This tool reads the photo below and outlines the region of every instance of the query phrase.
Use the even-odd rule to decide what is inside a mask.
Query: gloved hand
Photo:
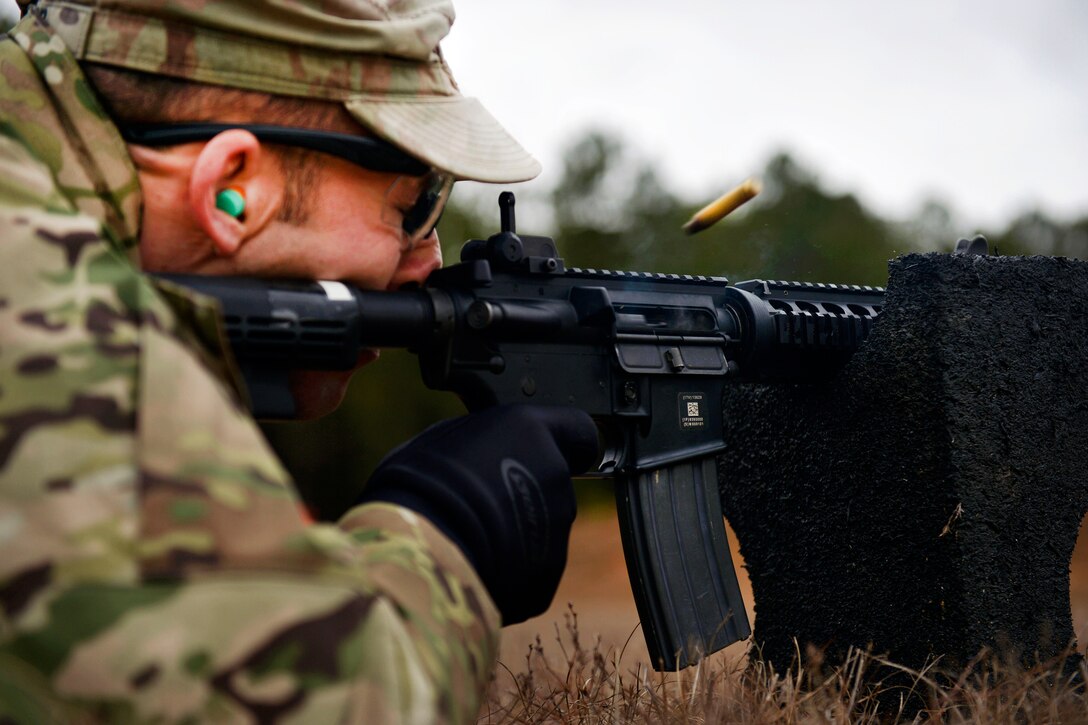
[[[389,454],[379,465],[362,493],[361,502],[382,501],[404,506],[428,518],[461,548],[483,581],[501,613],[504,625],[521,622],[548,609],[566,564],[570,528],[575,515],[575,500],[570,477],[583,472],[597,460],[598,448],[597,430],[590,417],[576,408],[507,405],[439,423]]]

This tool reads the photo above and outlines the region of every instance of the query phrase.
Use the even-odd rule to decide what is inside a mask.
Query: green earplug
[[[216,201],[216,208],[236,218],[240,217],[245,210],[246,200],[243,191],[236,187],[229,187],[222,190],[217,194]]]

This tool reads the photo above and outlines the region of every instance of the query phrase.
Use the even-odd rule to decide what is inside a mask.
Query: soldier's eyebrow
[[[178,123],[174,124],[128,124],[119,127],[123,139],[132,144],[155,147],[209,140],[223,131],[235,129],[248,131],[264,142],[285,145],[330,154],[372,171],[399,173],[414,176],[423,176],[431,170],[430,166],[386,142],[376,138],[305,128],[257,124]]]

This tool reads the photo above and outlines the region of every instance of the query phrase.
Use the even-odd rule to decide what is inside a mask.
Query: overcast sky
[[[664,171],[669,187],[694,197],[714,194],[756,172],[774,150],[789,149],[833,190],[852,191],[884,214],[906,217],[927,197],[942,200],[963,222],[998,224],[1036,205],[1063,218],[1088,213],[1088,0],[917,0],[910,2],[843,0],[802,1],[622,0],[460,0],[455,27],[443,47],[464,94],[476,96],[545,164],[545,173],[533,185],[550,186],[558,176],[561,150],[581,130],[591,126],[615,129]]]

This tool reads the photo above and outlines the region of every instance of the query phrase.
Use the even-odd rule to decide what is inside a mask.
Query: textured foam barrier
[[[1068,567],[1080,523],[1088,507],[1088,263],[1058,258],[930,255],[908,255],[891,263],[886,309],[869,340],[832,384],[816,386],[735,386],[723,399],[730,448],[719,462],[724,509],[739,538],[754,590],[756,611],[754,640],[777,668],[789,666],[797,650],[811,643],[837,659],[851,645],[888,654],[899,663],[918,668],[936,654],[951,666],[967,662],[986,645],[1028,660],[1059,654],[1072,640]]]

